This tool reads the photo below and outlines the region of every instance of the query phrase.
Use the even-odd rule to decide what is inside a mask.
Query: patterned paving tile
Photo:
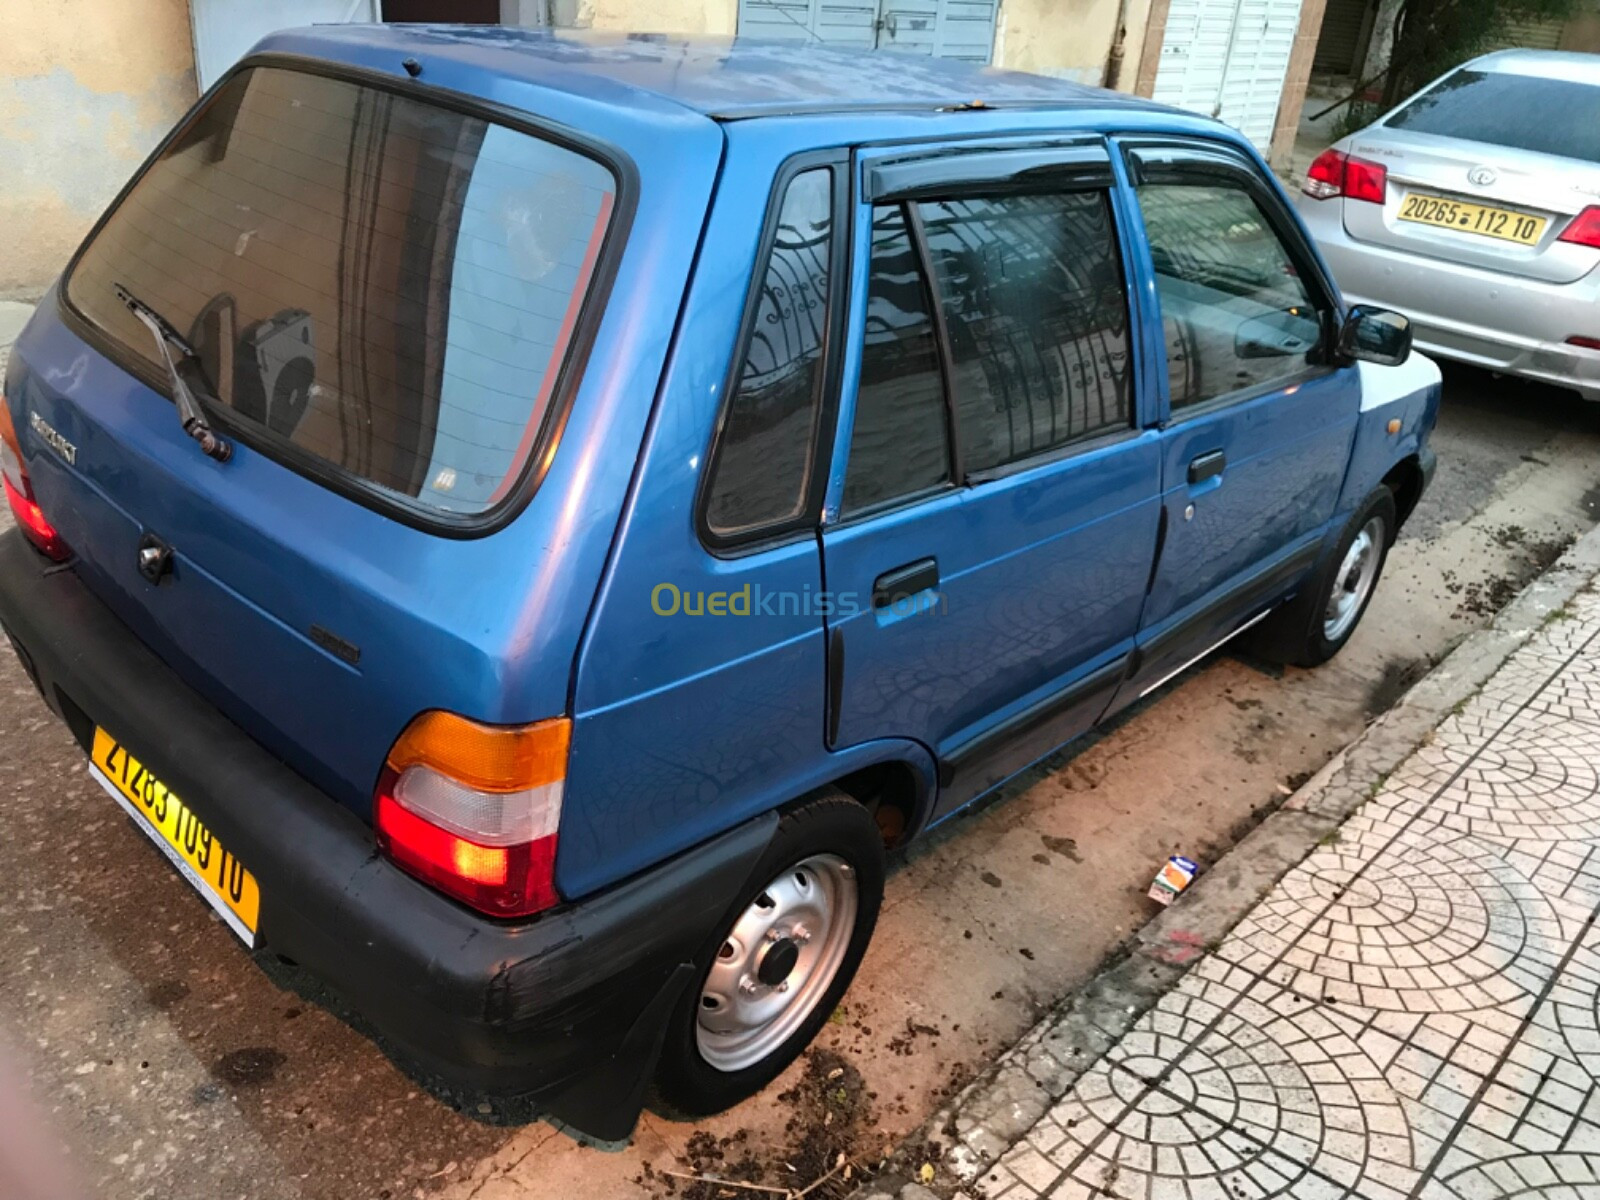
[[[979,1184],[988,1197],[1121,1197],[1125,1200],[1257,1200],[1264,1197],[1463,1200],[1511,1197],[1600,1200],[1600,754],[1600,593],[1590,592],[1544,628],[1327,842],[1291,871],[1216,949],[1193,968]]]
[[[1522,840],[1581,841],[1600,834],[1600,727],[1566,721],[1552,714],[1529,708],[1512,717],[1493,740],[1477,749],[1441,739],[1433,748],[1432,771],[1450,770],[1433,801],[1420,811],[1416,820],[1499,842]]]

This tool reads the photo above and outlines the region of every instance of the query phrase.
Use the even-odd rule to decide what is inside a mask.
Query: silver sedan
[[[1600,54],[1511,50],[1482,56],[1445,75],[1405,104],[1332,146],[1312,163],[1297,205],[1348,300],[1394,308],[1410,317],[1417,347],[1433,355],[1575,389],[1588,399],[1600,401]]]

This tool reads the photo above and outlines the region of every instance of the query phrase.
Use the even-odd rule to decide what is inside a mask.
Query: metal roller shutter
[[[1558,48],[1565,22],[1561,20],[1547,21],[1527,21],[1510,24],[1485,46],[1485,51],[1514,48],[1553,50]]]
[[[1327,0],[1314,55],[1313,66],[1316,71],[1345,75],[1353,74],[1356,69],[1369,6],[1366,0]]]

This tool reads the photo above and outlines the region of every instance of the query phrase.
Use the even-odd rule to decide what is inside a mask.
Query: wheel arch
[[[937,787],[933,758],[919,743],[896,740],[870,743],[852,748],[845,753],[852,760],[847,768],[821,786],[808,790],[783,806],[781,811],[791,810],[826,792],[840,792],[866,807],[876,817],[887,850],[905,846],[920,832],[933,811]]]
[[[1393,493],[1396,509],[1396,535],[1417,506],[1425,488],[1426,479],[1419,455],[1413,453],[1396,464],[1382,477],[1381,483]]]

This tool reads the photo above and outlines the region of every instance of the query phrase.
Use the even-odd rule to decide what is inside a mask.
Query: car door
[[[1126,671],[1154,549],[1159,513],[1160,437],[1140,407],[1125,238],[1127,193],[1118,191],[1106,145],[1097,140],[1075,144],[911,150],[859,155],[852,306],[840,426],[821,539],[829,604],[829,741],[835,748],[892,736],[917,738],[934,751],[941,766],[937,819],[1093,723]]]
[[[1359,380],[1354,366],[1337,366],[1332,350],[1338,302],[1286,204],[1250,158],[1222,144],[1191,142],[1128,144],[1127,157],[1142,223],[1141,262],[1158,298],[1166,361],[1163,375],[1165,416],[1161,436],[1163,537],[1141,623],[1137,669],[1118,697],[1119,705],[1145,693],[1221,640],[1258,618],[1308,575],[1331,519],[1347,465],[1359,410]]]

